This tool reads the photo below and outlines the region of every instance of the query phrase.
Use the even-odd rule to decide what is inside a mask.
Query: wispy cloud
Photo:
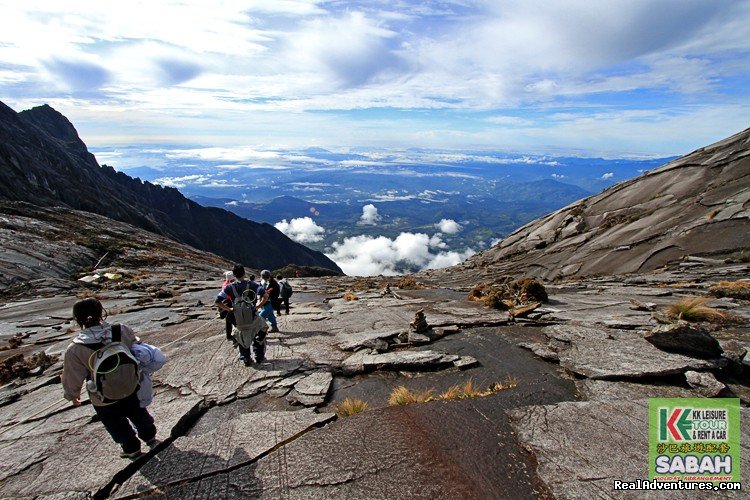
[[[536,151],[549,147],[588,147],[606,151],[681,153],[747,126],[750,75],[750,3],[725,0],[613,0],[606,2],[521,0],[424,3],[414,0],[391,2],[294,0],[206,3],[159,0],[144,3],[11,1],[0,0],[0,95],[15,109],[49,102],[73,120],[91,145],[146,143],[157,137],[164,143],[224,145],[273,144],[281,146],[334,145],[463,149],[505,147]],[[352,166],[378,166],[374,156]]]

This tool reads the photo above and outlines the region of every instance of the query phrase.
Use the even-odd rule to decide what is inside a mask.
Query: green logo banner
[[[649,479],[672,481],[740,481],[740,401],[736,398],[650,398],[649,403]]]

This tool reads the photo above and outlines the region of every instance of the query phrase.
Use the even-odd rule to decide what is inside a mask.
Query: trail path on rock
[[[358,289],[356,301],[346,301],[339,290],[358,286],[354,279],[297,279],[295,298],[291,314],[279,317],[280,333],[269,335],[267,363],[245,367],[224,335],[224,323],[210,307],[216,291],[212,282],[186,284],[177,295],[142,304],[143,293],[106,291],[100,295],[111,312],[109,321],[132,325],[144,341],[164,347],[170,362],[154,375],[156,393],[152,407],[163,444],[134,462],[117,458],[118,450],[88,406],[52,408],[25,422],[28,415],[62,397],[59,362],[39,377],[16,382],[0,390],[0,495],[4,498],[62,495],[67,497],[202,496],[288,498],[484,498],[574,496],[606,497],[612,479],[642,477],[648,455],[640,456],[648,435],[641,409],[647,397],[696,395],[684,381],[686,370],[717,370],[721,360],[702,360],[663,353],[642,338],[640,331],[652,327],[651,313],[630,309],[631,300],[662,305],[694,289],[656,286],[668,277],[626,286],[621,280],[594,279],[550,288],[552,300],[527,319],[511,323],[506,312],[489,310],[465,299],[465,293],[448,289],[400,290],[397,297],[377,289]],[[71,326],[66,310],[72,298],[52,297],[31,301],[38,312],[31,319],[25,304],[13,303],[0,308],[4,332],[26,327],[30,319],[40,326],[28,339],[53,354],[63,352],[71,336],[57,337]],[[482,388],[511,376],[518,385],[487,397],[392,407],[386,402],[393,387],[441,392],[470,380]],[[629,421],[603,420],[601,426],[619,429],[615,436],[595,435],[601,446],[587,448],[586,435],[569,429],[577,418],[597,420],[608,409],[621,407],[632,414]],[[364,399],[371,407],[363,414],[337,419],[334,408],[346,397]],[[635,445],[607,475],[596,468],[623,439]],[[433,329],[416,345],[410,341],[408,324],[420,309]],[[575,474],[577,458],[585,448],[592,471]],[[722,302],[738,314],[750,316],[747,304]],[[747,342],[745,329],[726,334],[740,342]],[[746,391],[745,381],[735,381],[734,389]]]

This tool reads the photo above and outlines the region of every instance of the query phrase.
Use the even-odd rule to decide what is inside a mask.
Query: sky
[[[0,100],[18,111],[47,102],[71,120],[88,146],[170,144],[184,147],[251,148],[256,151],[312,146],[334,148],[434,148],[443,150],[578,151],[590,154],[641,154],[659,156],[683,154],[750,127],[750,1],[710,0],[588,0],[324,1],[320,0],[188,1],[82,1],[0,0]]]

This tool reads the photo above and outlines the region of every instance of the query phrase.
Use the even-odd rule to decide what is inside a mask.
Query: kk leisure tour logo
[[[660,398],[651,398],[649,406],[649,479],[681,481],[740,481],[740,406],[739,399],[733,398],[715,399],[693,398],[666,399]]]

